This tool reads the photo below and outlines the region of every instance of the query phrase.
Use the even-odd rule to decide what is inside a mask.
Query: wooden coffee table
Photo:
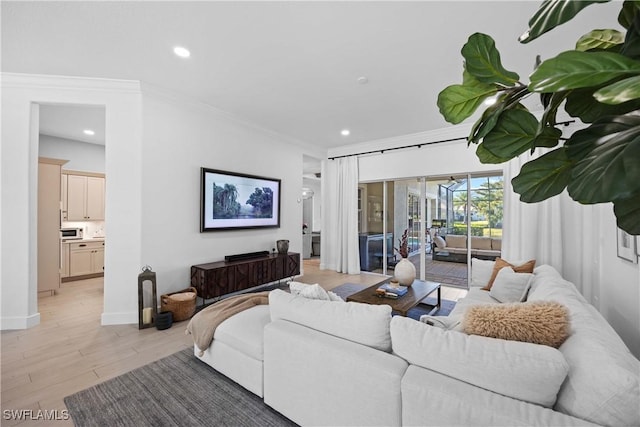
[[[391,306],[392,310],[403,316],[407,316],[407,312],[418,305],[424,298],[436,291],[437,291],[437,304],[429,313],[429,315],[433,314],[439,310],[441,305],[441,294],[440,283],[427,281],[415,280],[406,294],[395,299],[378,296],[374,291],[385,283],[389,283],[390,277],[374,285],[352,295],[348,296],[346,300],[356,302],[379,305],[387,305]]]

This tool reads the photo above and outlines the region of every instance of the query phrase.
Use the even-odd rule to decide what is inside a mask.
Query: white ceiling
[[[588,7],[573,21],[525,46],[516,42],[540,2],[433,1],[417,2],[108,2],[2,2],[2,71],[11,72],[96,77],[139,80],[190,96],[262,126],[317,147],[327,148],[448,127],[436,108],[437,93],[447,85],[461,82],[462,60],[459,51],[469,35],[479,30],[494,36],[506,67],[519,73],[524,81],[534,65],[536,53],[548,58],[562,49],[570,49],[579,36],[594,28],[617,27],[616,17],[620,4],[599,4]],[[178,59],[171,51],[177,44],[191,49],[190,59]],[[339,135],[343,127],[352,130],[349,137]],[[365,75],[370,83],[363,85],[356,80]]]
[[[102,145],[105,145],[105,109],[103,106],[73,105],[54,105],[40,104],[40,110],[39,133],[56,137],[69,139]],[[94,135],[88,135],[83,132],[86,130],[94,131]]]

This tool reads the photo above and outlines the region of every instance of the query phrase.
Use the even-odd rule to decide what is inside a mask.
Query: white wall
[[[141,186],[141,97],[139,83],[127,81],[2,73],[2,204],[1,243],[3,250],[1,256],[1,329],[17,329],[29,327],[39,323],[37,308],[37,270],[32,266],[37,266],[37,161],[38,155],[37,112],[32,112],[32,106],[37,103],[102,105],[106,107],[107,160],[105,172],[109,179],[109,185],[106,191],[106,220],[109,238],[105,251],[105,275],[103,324],[122,323],[128,316],[121,311],[131,297],[129,289],[134,288],[140,264],[141,216],[140,202]]]
[[[225,255],[266,250],[271,251],[278,239],[290,239],[290,251],[300,252],[302,248],[301,224],[302,220],[301,190],[302,186],[302,150],[284,142],[282,137],[238,121],[202,104],[195,104],[143,86],[143,117],[144,131],[142,173],[142,264],[149,264],[157,274],[158,294],[183,289],[189,286],[191,265],[223,260]],[[222,231],[200,233],[200,167],[205,167],[281,179],[281,228]]]
[[[462,140],[410,148],[371,154],[359,157],[359,176],[360,182],[367,182],[425,176],[429,177],[446,176],[471,172],[502,172],[502,165],[487,165],[480,163],[476,156],[473,147],[467,149],[467,142]],[[385,149],[461,137],[465,137],[469,131],[470,125],[460,125],[438,130],[374,141],[367,143],[334,148],[329,150],[328,157]]]
[[[40,135],[39,156],[46,157],[69,160],[63,167],[63,169],[88,172],[105,173],[105,146],[41,134]]]

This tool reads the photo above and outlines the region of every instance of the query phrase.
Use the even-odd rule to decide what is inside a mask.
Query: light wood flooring
[[[64,283],[54,296],[42,296],[37,300],[42,323],[28,330],[1,331],[1,410],[60,410],[66,409],[63,401],[64,397],[169,355],[192,345],[191,337],[184,334],[187,321],[176,323],[169,330],[159,331],[154,328],[139,330],[136,325],[100,326],[100,319],[103,308],[103,278],[91,279]],[[304,276],[296,280],[308,283],[319,283],[328,290],[347,282],[353,283],[374,284],[380,281],[381,275],[371,274],[347,275],[319,269],[319,259],[312,259],[304,261]],[[71,420],[62,421],[19,421],[2,419],[1,426],[53,425],[57,426],[72,425]],[[466,291],[455,288],[443,287],[442,298],[456,300],[465,295]]]

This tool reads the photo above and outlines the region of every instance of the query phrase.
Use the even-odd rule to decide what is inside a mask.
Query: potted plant
[[[529,77],[529,83],[523,82],[518,74],[503,67],[494,40],[486,34],[478,33],[471,35],[461,51],[464,61],[462,84],[451,85],[440,92],[437,103],[441,113],[448,122],[456,125],[471,116],[486,98],[495,97],[497,101],[485,110],[470,132],[468,143],[477,145],[476,154],[482,163],[499,164],[539,147],[550,149],[545,154],[526,163],[511,183],[523,202],[534,203],[547,199],[567,190],[570,197],[581,204],[612,203],[618,226],[634,236],[640,233],[640,1],[619,2],[621,9],[617,20],[624,30],[596,29],[577,39],[575,48],[542,61],[538,57],[535,71]],[[545,0],[529,22],[529,28],[518,40],[526,44],[572,19],[584,8],[607,0],[583,1]],[[580,120],[589,126],[565,138],[556,116],[561,107],[570,116]],[[520,101],[534,93],[539,94],[544,110],[540,116],[533,115]]]
[[[395,265],[394,275],[400,284],[406,286],[411,286],[416,276],[416,270],[414,264],[408,260],[408,229],[405,229],[400,239],[398,239],[399,245],[398,247],[393,249],[402,257],[399,263]]]

